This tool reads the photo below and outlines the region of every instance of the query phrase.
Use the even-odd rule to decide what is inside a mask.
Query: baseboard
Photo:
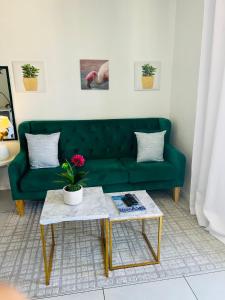
[[[190,193],[186,190],[185,189],[181,189],[181,197],[189,201],[190,197]]]
[[[10,185],[0,185],[0,190],[9,190],[10,189]]]

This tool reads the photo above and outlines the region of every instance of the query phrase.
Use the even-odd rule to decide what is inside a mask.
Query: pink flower
[[[82,155],[78,154],[74,155],[71,159],[71,162],[77,167],[82,167],[85,163],[85,159]]]

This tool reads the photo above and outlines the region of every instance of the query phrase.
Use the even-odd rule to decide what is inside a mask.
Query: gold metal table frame
[[[50,224],[51,228],[51,232],[52,242],[50,250],[49,259],[47,257],[46,243],[45,234],[45,225],[40,225],[41,235],[42,247],[44,263],[45,279],[46,286],[47,285],[49,285],[52,268],[53,259],[55,243],[54,230],[54,225],[52,224]]]
[[[49,226],[47,225],[40,225],[41,236],[42,246],[43,257],[44,261],[45,281],[46,285],[49,285],[50,281],[51,274],[53,261],[55,243],[54,226],[53,224],[49,224],[51,228],[51,234],[52,242],[51,244],[49,258],[47,256],[46,241],[45,230],[45,226]],[[107,219],[100,219],[101,235],[101,240],[102,248],[104,263],[105,272],[105,276],[108,277],[109,271],[109,265],[108,248],[109,242],[108,238],[109,228],[109,220]]]
[[[161,236],[162,232],[163,216],[157,217],[144,217],[124,219],[118,219],[114,220],[106,219],[100,219],[102,252],[103,254],[105,272],[105,276],[108,277],[109,273],[109,270],[115,270],[124,268],[128,268],[142,266],[151,265],[160,263],[160,256]],[[136,263],[121,265],[112,266],[113,245],[112,240],[113,223],[133,221],[137,220],[142,221],[142,234],[148,246],[148,247],[154,258],[154,260],[152,260]],[[43,256],[44,261],[45,281],[46,285],[49,285],[50,281],[51,274],[53,261],[54,249],[55,245],[54,224],[49,224],[51,228],[51,233],[52,245],[51,243],[49,258],[47,256],[46,242],[45,231],[45,226],[49,226],[47,225],[40,225],[41,236]],[[158,229],[157,250],[155,251],[152,246],[145,232],[145,220],[151,220],[156,218],[158,221]]]
[[[112,270],[122,269],[127,268],[143,266],[157,264],[161,263],[160,262],[160,254],[161,238],[162,232],[163,216],[158,216],[160,217],[145,217],[125,219],[121,219],[109,220],[109,269]],[[120,265],[113,266],[112,261],[113,250],[112,235],[113,227],[113,223],[123,222],[134,221],[138,221],[136,220],[142,221],[142,234],[151,253],[152,253],[154,260],[145,261],[143,262]],[[158,230],[157,247],[157,251],[155,251],[146,235],[145,230],[145,220],[151,220],[153,219],[157,219],[158,221]]]

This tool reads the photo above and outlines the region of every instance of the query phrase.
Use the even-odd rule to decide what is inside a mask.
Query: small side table
[[[112,200],[112,196],[119,195],[123,195],[128,192],[112,193],[106,193],[105,195],[107,203],[107,207],[109,212],[109,269],[114,270],[135,267],[157,264],[161,263],[160,262],[160,255],[161,241],[163,218],[163,214],[159,208],[145,190],[138,191],[130,191],[131,194],[135,194],[137,197],[145,207],[146,209],[145,211],[129,213],[125,214],[120,214],[118,210]],[[137,263],[124,264],[120,265],[113,265],[112,261],[113,249],[113,244],[112,240],[113,232],[113,224],[117,222],[124,222],[135,221],[142,221],[142,234],[145,241],[152,255],[153,259]],[[157,220],[158,225],[157,242],[157,247],[158,248],[154,249],[145,231],[145,221],[154,219]]]
[[[10,155],[6,160],[2,160],[2,162],[0,159],[0,167],[7,167],[10,163],[15,157],[15,155]]]
[[[108,229],[109,231],[108,211],[105,205],[105,198],[103,192],[102,187],[90,187],[84,189],[83,201],[79,204],[75,206],[71,206],[64,203],[63,198],[63,190],[49,190],[47,193],[44,205],[42,211],[40,219],[40,225],[42,246],[44,263],[45,277],[46,285],[49,285],[53,262],[53,258],[55,242],[54,229],[54,224],[58,223],[67,222],[81,221],[92,220],[96,220],[100,221],[101,229],[101,236],[103,255],[104,264],[106,277],[108,277]],[[51,226],[51,240],[52,240],[49,258],[48,260],[47,256],[46,247],[46,243],[45,226],[49,225]]]

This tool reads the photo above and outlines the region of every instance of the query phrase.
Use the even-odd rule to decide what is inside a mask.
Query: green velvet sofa
[[[16,202],[17,211],[21,216],[24,212],[24,200],[44,200],[47,190],[54,189],[59,189],[63,186],[56,181],[60,168],[32,169],[29,168],[28,152],[25,133],[38,134],[48,134],[56,132],[61,132],[59,144],[59,158],[60,162],[66,159],[70,159],[72,155],[78,153],[83,155],[87,159],[85,168],[89,171],[87,185],[90,186],[102,186],[105,192],[114,192],[145,189],[146,190],[158,190],[173,189],[174,193],[174,198],[177,202],[179,198],[180,187],[182,187],[184,182],[185,166],[185,159],[184,155],[169,143],[171,127],[171,123],[168,119],[162,118],[138,118],[134,119],[118,119],[96,120],[27,121],[20,124],[19,128],[20,150],[19,154],[14,159],[9,166],[9,175],[12,193],[12,197]],[[164,155],[165,162],[150,162],[136,163],[137,145],[134,131],[145,132],[158,132],[166,129]]]

